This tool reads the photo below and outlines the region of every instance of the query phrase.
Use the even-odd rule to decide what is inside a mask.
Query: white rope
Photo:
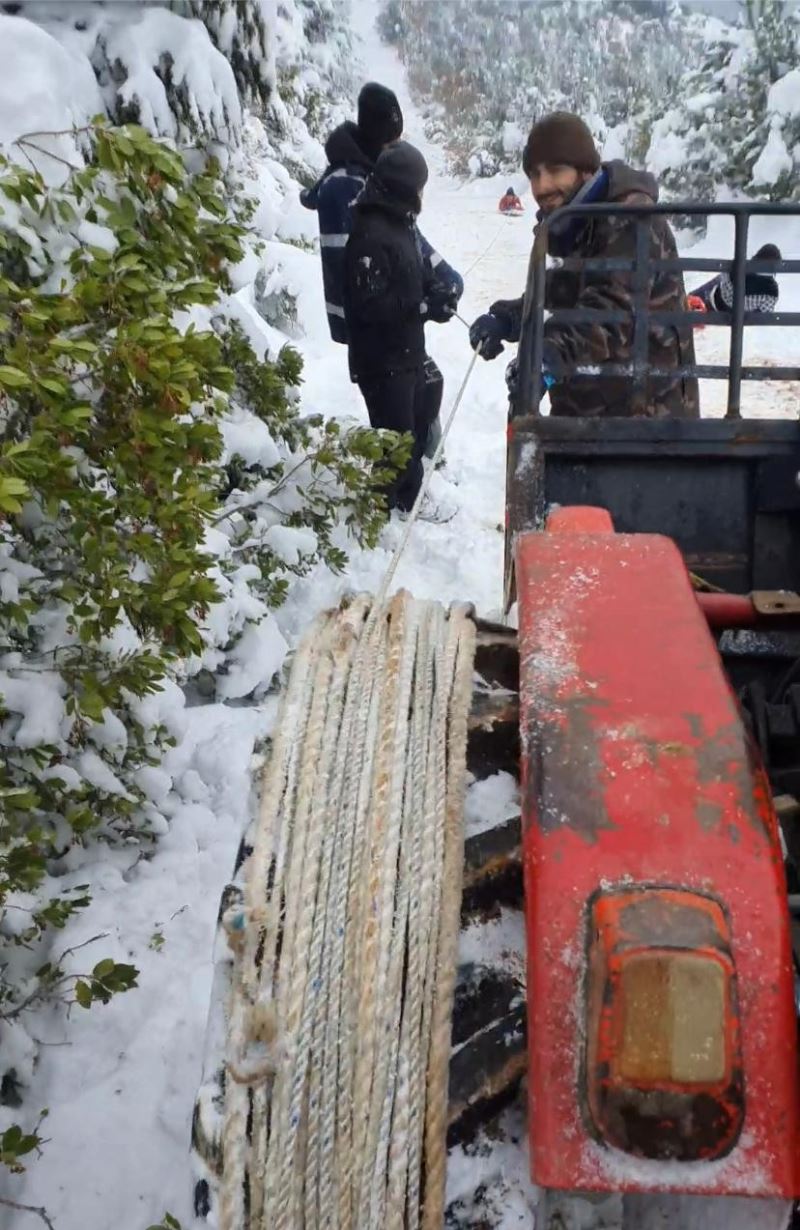
[[[465,272],[464,279],[470,274],[485,257],[493,246],[502,231],[507,219],[500,223],[498,229],[485,249],[472,263]]]
[[[387,596],[479,353],[470,362],[413,507],[373,602],[361,598],[345,611],[319,616],[294,659],[265,779],[254,848],[246,870],[244,937],[237,938],[231,997],[219,1230],[374,1230],[428,1227],[443,1194],[447,1041],[460,895],[460,818],[463,807],[465,729],[471,691],[464,655],[471,661],[474,627],[461,608],[446,614],[436,603],[417,603],[402,593],[387,605]],[[463,730],[455,753],[451,734]]]
[[[466,721],[470,703],[474,626],[466,609],[416,601],[402,591],[384,605],[363,598],[316,621],[294,659],[264,785],[261,816],[245,875],[245,933],[234,945],[219,1221],[225,1230],[440,1230],[444,1175],[449,1029],[460,906]]]

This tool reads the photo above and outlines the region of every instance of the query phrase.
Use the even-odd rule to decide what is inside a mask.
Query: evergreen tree
[[[543,0],[535,4],[519,0],[452,0],[447,5],[417,4],[410,0],[387,0],[379,20],[382,34],[397,44],[408,69],[410,84],[427,109],[431,134],[444,141],[454,170],[491,174],[503,167],[518,167],[520,144],[531,123],[545,111],[564,107],[582,113],[601,141],[610,128],[619,128],[623,143],[643,140],[630,119],[645,112],[650,99],[664,99],[675,92],[705,19],[686,16],[675,0],[644,3],[633,0],[612,0],[600,6],[591,0]]]
[[[719,190],[736,189],[777,200],[800,199],[800,181],[797,173],[800,160],[792,155],[800,140],[800,116],[796,98],[800,97],[800,20],[782,0],[748,0],[746,27],[711,26],[702,63],[687,79],[681,98],[653,126],[647,162],[661,174],[665,186],[676,195],[713,199]]]
[[[208,30],[214,44],[230,62],[242,99],[249,103],[267,105],[274,82],[274,51],[271,47],[268,32],[269,27],[266,0],[167,0],[174,11],[200,19]]]

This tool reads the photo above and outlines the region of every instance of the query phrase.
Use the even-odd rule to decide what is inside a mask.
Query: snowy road
[[[47,1208],[58,1230],[143,1230],[170,1209],[187,1230],[191,1224],[188,1148],[193,1099],[199,1081],[203,1034],[210,987],[212,938],[218,901],[250,808],[253,743],[268,731],[275,702],[252,709],[208,705],[184,711],[181,697],[172,692],[157,702],[184,736],[166,769],[184,801],[173,808],[170,830],[152,861],[136,865],[123,851],[104,855],[93,877],[94,905],[69,931],[70,945],[107,932],[104,954],[135,961],[140,970],[140,988],[103,1009],[76,1015],[67,1027],[55,1016],[41,1020],[42,1059],[27,1106],[50,1108],[45,1153],[4,1192],[11,1198]],[[448,526],[416,525],[396,581],[421,597],[471,600],[482,615],[497,615],[501,606],[506,404],[502,360],[491,364],[478,363],[447,446],[447,495],[460,509]],[[420,224],[427,237],[466,278],[461,314],[469,320],[496,298],[520,294],[524,281],[534,212],[527,192],[525,216],[514,219],[499,217],[495,203],[509,181],[523,189],[522,175],[462,185],[444,176],[440,153],[428,147],[397,61],[369,29],[375,6],[358,2],[354,7],[365,34],[364,75],[395,87],[407,118],[406,136],[425,151],[432,172]],[[306,365],[304,403],[306,410],[366,418],[360,399],[347,376],[345,351],[329,342],[317,258],[293,249]],[[376,552],[353,551],[347,575],[336,578],[323,570],[296,584],[279,618],[286,637],[296,639],[318,609],[334,603],[345,589],[375,590],[399,538],[400,526],[391,524]],[[471,358],[465,326],[458,321],[428,329],[430,350],[444,372],[446,412]],[[746,413],[798,415],[798,390],[760,385],[747,390]],[[747,353],[771,362],[800,362],[800,335],[788,349],[784,330],[752,330]],[[514,1187],[507,1225],[532,1224],[524,1192],[524,1152],[515,1148],[503,1162]],[[800,256],[800,226],[777,235],[765,224],[755,224],[752,245],[776,238],[788,255]],[[728,332],[708,329],[699,337],[699,359],[723,361]],[[0,1209],[0,1230],[32,1230],[41,1223],[35,1216]],[[704,389],[704,410],[719,413],[723,388]],[[725,251],[729,238],[713,229],[701,250]],[[781,305],[800,307],[800,285],[791,294],[785,277]],[[436,475],[434,492],[446,482]]]
[[[432,492],[442,491],[460,507],[456,518],[445,527],[418,523],[398,572],[398,585],[410,588],[419,597],[472,600],[481,613],[499,613],[502,594],[506,398],[502,360],[476,365],[446,448],[448,484],[434,477]],[[428,145],[396,55],[369,31],[363,55],[365,75],[389,85],[398,93],[406,123],[405,136],[425,153],[431,177],[425,190],[420,229],[436,248],[465,278],[465,292],[458,312],[470,321],[496,298],[518,295],[524,284],[533,218],[531,209],[520,218],[505,218],[497,213],[498,181],[461,184],[444,176],[442,152]],[[345,349],[330,344],[325,323],[320,314],[319,325],[309,323],[307,389],[309,399],[338,413],[346,406],[365,419],[361,398],[348,380]],[[448,412],[472,356],[465,325],[458,320],[426,327],[428,347],[445,376],[443,416]],[[388,551],[355,556],[346,582],[374,589],[387,565]],[[318,577],[294,591],[307,619],[308,600],[316,604],[322,594]],[[322,311],[321,288],[317,281],[309,298],[309,314]],[[364,30],[374,9],[370,3],[353,5]],[[388,549],[399,539],[399,526],[391,525],[383,538]]]

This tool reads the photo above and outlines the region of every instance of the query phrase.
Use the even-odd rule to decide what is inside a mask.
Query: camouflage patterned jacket
[[[556,268],[547,271],[546,309],[577,307],[630,312],[630,319],[617,324],[545,322],[545,362],[580,365],[629,362],[633,353],[632,273]],[[669,417],[686,419],[699,417],[699,399],[696,379],[679,377],[649,378],[644,396],[636,397],[632,380],[625,377],[572,376],[558,381],[550,390],[551,414],[562,416]],[[636,233],[632,218],[597,218],[585,222],[573,221],[569,236],[549,236],[549,254],[560,257],[603,257],[632,259],[635,255]],[[661,368],[677,368],[695,363],[691,326],[653,323],[649,324],[649,364]],[[607,200],[618,203],[656,202],[659,190],[653,177],[614,160],[603,165],[608,179]],[[682,273],[655,271],[650,278],[650,309],[685,310],[687,302]],[[651,256],[656,260],[678,255],[674,237],[665,217],[654,217],[651,222]],[[509,341],[518,340],[523,305],[521,300],[491,306],[513,323]]]

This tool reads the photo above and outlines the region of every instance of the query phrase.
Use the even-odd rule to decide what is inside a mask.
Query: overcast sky
[[[734,18],[743,6],[743,0],[683,0],[689,7],[698,8],[726,19]],[[794,7],[799,0],[788,0],[789,6]]]

